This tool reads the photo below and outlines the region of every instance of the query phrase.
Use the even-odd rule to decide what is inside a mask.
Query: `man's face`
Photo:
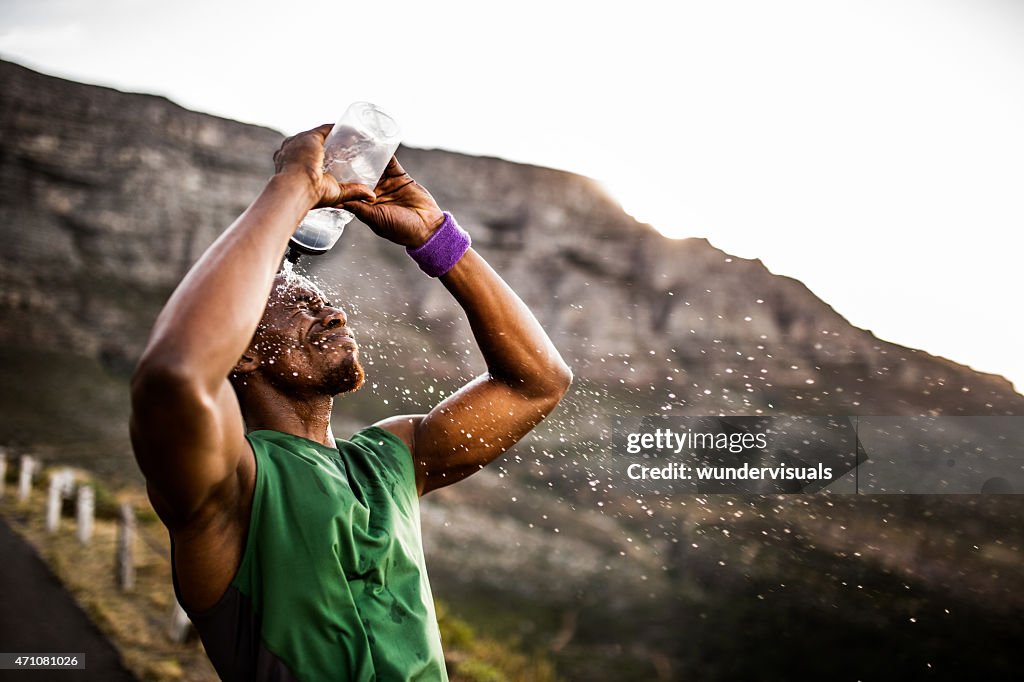
[[[347,324],[347,316],[340,308],[332,307],[322,294],[311,282],[300,277],[277,275],[264,314],[249,350],[259,362],[258,371],[273,384],[290,393],[335,395],[356,390],[364,383],[364,371],[359,361],[357,345]]]

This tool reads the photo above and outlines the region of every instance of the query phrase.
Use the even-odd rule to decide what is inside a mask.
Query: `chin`
[[[365,381],[365,371],[357,359],[353,358],[338,367],[336,372],[332,374],[328,383],[331,387],[331,394],[337,395],[354,392],[362,387]]]

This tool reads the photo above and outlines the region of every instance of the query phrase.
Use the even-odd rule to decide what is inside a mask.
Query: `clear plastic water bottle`
[[[360,183],[374,188],[400,143],[400,130],[395,120],[372,103],[356,102],[351,104],[325,140],[325,153],[324,170],[343,184]],[[332,248],[348,223],[354,218],[353,214],[343,209],[325,208],[310,211],[290,239],[290,244],[296,252],[316,255],[323,254]]]

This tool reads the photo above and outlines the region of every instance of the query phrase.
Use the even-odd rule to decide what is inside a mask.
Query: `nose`
[[[337,309],[328,309],[332,311],[326,315],[322,323],[326,329],[332,329],[345,326],[347,323],[347,317],[343,310]]]

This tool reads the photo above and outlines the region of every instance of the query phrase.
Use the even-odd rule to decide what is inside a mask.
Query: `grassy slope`
[[[4,347],[0,349],[0,431],[0,442],[16,446],[27,446],[45,457],[86,467],[108,476],[139,481],[129,445],[127,425],[129,410],[127,377],[111,373],[94,360],[48,350]]]
[[[92,542],[84,547],[78,543],[73,531],[73,519],[65,518],[59,531],[53,535],[45,533],[42,510],[45,505],[45,486],[38,483],[30,498],[25,504],[17,503],[10,494],[0,501],[0,510],[16,530],[32,543],[90,616],[115,644],[125,663],[140,679],[158,682],[187,679],[193,682],[213,682],[218,679],[197,640],[178,645],[164,637],[174,598],[171,587],[167,536],[138,490],[123,491],[117,494],[118,499],[129,499],[139,510],[139,535],[135,544],[136,588],[126,595],[115,588],[112,569],[116,543],[116,523],[108,519],[97,519]],[[444,603],[438,603],[439,623],[453,682],[504,682],[514,680],[531,680],[537,682],[558,682],[552,664],[543,656],[523,653],[505,641],[479,636],[468,622],[458,617]]]

